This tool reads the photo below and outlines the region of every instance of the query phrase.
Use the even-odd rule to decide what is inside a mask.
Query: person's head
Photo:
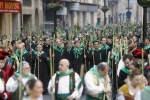
[[[93,41],[94,48],[98,49],[99,47],[99,42],[97,41]]]
[[[74,44],[76,48],[79,48],[80,46],[80,41],[74,41]]]
[[[106,41],[107,42],[105,37],[102,37],[101,40],[102,45],[106,45]]]
[[[62,40],[60,39],[56,39],[56,44],[59,48],[62,44]]]
[[[132,86],[135,87],[139,86],[141,84],[142,76],[141,72],[139,71],[132,71],[129,75],[129,76],[131,83]]]
[[[60,59],[59,66],[59,71],[63,74],[64,74],[68,71],[69,67],[69,61],[66,59],[62,59],[61,61]]]
[[[71,46],[71,42],[67,41],[64,43],[64,44],[66,48],[70,48]]]
[[[147,36],[145,39],[145,45],[146,45],[150,44],[150,40]]]
[[[1,54],[0,55],[0,68],[1,70],[4,66],[5,62],[4,58],[5,60],[5,56]]]
[[[43,40],[46,45],[49,45],[50,41],[48,38],[44,38]]]
[[[142,64],[142,50],[141,49],[137,49],[133,51],[132,54],[134,58],[134,60],[140,64]],[[148,58],[148,57],[147,53],[143,52],[143,57],[146,61]]]
[[[18,41],[16,40],[12,40],[11,45],[16,48],[18,47]]]
[[[141,71],[139,64],[136,62],[134,62],[129,65],[130,71],[131,72],[135,70],[136,71]]]
[[[111,38],[108,38],[107,41],[108,44],[113,44],[113,42]]]
[[[79,41],[79,38],[77,37],[73,40],[75,41]]]
[[[109,66],[106,62],[102,62],[97,65],[99,74],[102,76],[106,76],[108,74],[109,70]]]
[[[128,45],[128,50],[131,54],[134,50],[138,49],[137,48],[136,44],[132,44]]]
[[[19,66],[22,67],[22,75],[27,76],[30,74],[30,66],[28,62],[24,61],[22,61]]]
[[[37,45],[37,51],[41,52],[43,48],[42,45],[38,44],[40,45]]]
[[[42,95],[43,91],[43,85],[41,81],[39,80],[34,79],[30,79],[26,84],[25,88],[28,95],[33,97],[34,98],[38,98]]]
[[[25,45],[26,44],[22,43],[18,45],[18,50],[20,53],[22,49],[22,52],[25,48]]]
[[[123,56],[123,60],[126,67],[129,68],[129,66],[133,61],[133,56],[130,54],[126,54]]]

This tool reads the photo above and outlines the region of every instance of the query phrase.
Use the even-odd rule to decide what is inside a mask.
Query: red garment
[[[14,75],[15,69],[8,64],[6,64],[5,68],[6,66],[6,71],[8,78],[9,78]]]
[[[2,73],[4,77],[4,79],[2,79],[4,83],[5,88],[4,92],[0,94],[0,98],[3,98],[4,99],[5,95],[4,97],[4,93],[6,93],[8,97],[8,99],[6,100],[11,100],[11,94],[10,93],[6,91],[6,84],[8,80],[8,77],[6,72],[2,70]]]

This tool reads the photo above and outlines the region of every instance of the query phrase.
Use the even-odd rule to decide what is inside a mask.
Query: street
[[[51,96],[48,94],[46,96],[45,94],[43,98],[45,98],[42,100],[51,100]],[[83,94],[80,100],[85,100],[86,99],[86,95],[84,94]]]

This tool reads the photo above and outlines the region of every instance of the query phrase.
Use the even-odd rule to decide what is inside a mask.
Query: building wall
[[[43,11],[42,6],[43,8],[42,4],[42,0],[31,0],[32,4],[31,2],[32,5],[30,7],[26,6],[24,6],[22,7],[22,11],[23,17],[22,15],[23,19],[23,27],[27,29],[27,31],[30,26],[31,26],[33,31],[39,31],[41,25],[43,25]]]

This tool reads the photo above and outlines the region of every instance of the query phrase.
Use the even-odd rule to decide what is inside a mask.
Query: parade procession
[[[0,13],[2,12],[11,13],[15,8],[17,14],[20,13],[21,19],[21,25],[9,20],[9,18],[15,19],[15,16],[10,14],[8,20],[10,21],[3,20],[4,15],[7,20],[7,14],[0,14],[0,86],[0,100],[150,100],[150,25],[147,20],[147,9],[150,5],[150,1],[146,0],[136,0],[138,5],[143,9],[143,23],[132,23],[131,11],[129,4],[126,14],[127,19],[125,21],[123,16],[119,18],[120,23],[107,23],[106,12],[110,9],[106,5],[108,2],[104,0],[104,5],[101,10],[104,12],[104,23],[87,24],[83,25],[84,16],[85,15],[79,14],[83,19],[78,19],[76,23],[67,27],[63,23],[60,17],[61,16],[56,16],[57,11],[62,10],[67,3],[62,3],[61,0],[49,0],[49,4],[45,7],[53,12],[54,27],[51,33],[48,29],[47,31],[43,25],[36,25],[40,23],[36,18],[38,16],[35,14],[35,28],[33,25],[33,20],[31,22],[26,20],[32,19],[27,13],[31,11],[25,11],[24,7],[20,8],[21,5],[26,6],[30,0],[27,0],[25,5],[22,0],[13,1],[10,0],[0,0]],[[85,10],[81,8],[88,4],[81,3],[74,5],[72,4],[73,8],[69,8],[72,9],[81,6],[80,11]],[[87,6],[90,10],[92,12],[90,16],[94,16],[92,9],[97,4],[92,4],[91,6]],[[34,6],[40,5],[40,3],[35,3],[31,0]],[[12,27],[18,27],[18,25],[21,29],[17,28],[14,32]],[[7,12],[8,6],[13,7]],[[78,13],[76,13],[71,17],[75,18]],[[88,14],[86,14],[85,19],[88,19]],[[8,28],[4,29],[8,23]],[[77,2],[69,0],[68,2]],[[97,2],[92,0],[91,3]],[[2,22],[6,21],[3,26]],[[5,6],[5,10],[1,9]],[[40,14],[37,18],[41,18]],[[15,4],[16,8],[12,6]],[[24,21],[27,25],[23,24]],[[72,22],[75,22],[74,18]]]

